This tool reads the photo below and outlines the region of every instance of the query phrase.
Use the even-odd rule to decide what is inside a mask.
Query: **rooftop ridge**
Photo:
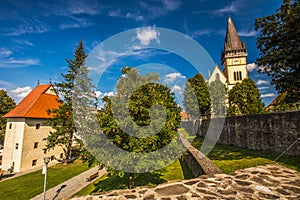
[[[41,85],[37,85],[25,98],[12,110],[2,117],[8,118],[13,117],[27,117],[28,112],[29,113],[36,103],[40,98],[52,85],[53,84],[39,84]]]

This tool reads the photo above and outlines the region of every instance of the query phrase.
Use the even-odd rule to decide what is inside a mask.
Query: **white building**
[[[5,135],[2,162],[2,169],[6,170],[11,169],[16,172],[26,171],[44,165],[43,157],[49,157],[53,160],[62,156],[62,148],[58,147],[48,152],[44,151],[46,141],[44,140],[52,129],[46,122],[52,116],[47,113],[47,109],[51,109],[58,108],[59,104],[58,101],[59,97],[51,84],[45,84],[41,85],[37,85],[15,108],[4,116],[7,120],[6,132]]]

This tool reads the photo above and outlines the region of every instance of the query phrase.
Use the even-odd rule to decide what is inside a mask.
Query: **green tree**
[[[300,98],[300,64],[299,60],[300,54],[300,14],[300,0],[283,0],[281,7],[277,10],[275,14],[256,19],[255,24],[256,30],[260,30],[260,34],[257,40],[257,46],[260,51],[259,57],[257,60],[258,65],[264,67],[260,71],[269,75],[272,80],[272,84],[275,84],[275,88],[281,93],[285,92],[287,93],[285,101],[289,103],[299,102]]]
[[[220,116],[225,115],[226,107],[226,87],[221,81],[217,80],[216,80],[209,84],[209,90],[211,98],[212,110],[212,111],[216,116]]]
[[[206,116],[210,115],[211,107],[211,100],[210,95],[207,84],[204,79],[202,75],[202,74],[197,73],[194,77],[188,79],[186,84],[185,87],[184,95],[184,99],[183,103],[187,113],[191,116],[192,116],[199,119],[202,117],[200,116]]]
[[[87,76],[88,71],[85,65],[85,61],[87,56],[84,50],[82,41],[80,41],[78,46],[74,53],[74,60],[67,59],[67,63],[69,64],[69,68],[67,74],[62,74],[64,81],[55,84],[57,91],[62,98],[63,99],[59,100],[60,105],[58,109],[48,110],[48,114],[53,113],[54,115],[48,122],[54,130],[50,132],[49,136],[45,139],[47,140],[46,149],[48,150],[52,149],[56,146],[61,146],[64,151],[64,162],[69,162],[72,158],[72,147],[73,141],[78,139],[74,135],[76,132],[76,128],[74,119],[73,104],[73,95],[81,95],[74,88],[75,84],[80,85],[79,87],[84,88],[81,90],[86,90],[89,92],[92,88],[90,81]],[[83,98],[81,101],[87,103],[85,98]],[[80,71],[80,76],[77,76]]]
[[[103,98],[105,105],[105,109],[99,113],[99,119],[100,125],[105,135],[118,147],[129,152],[140,153],[147,153],[159,150],[171,141],[177,134],[177,130],[180,124],[180,108],[176,103],[174,99],[174,95],[169,88],[158,83],[159,78],[158,74],[154,73],[143,76],[139,75],[137,69],[127,67],[122,69],[123,76],[118,81],[116,85],[116,93],[111,97],[107,97]],[[125,158],[118,158],[117,162],[121,165],[125,163],[128,165],[136,165],[135,162]],[[130,187],[133,187],[133,175],[131,172],[130,177]],[[152,164],[150,163],[145,163],[145,167]],[[162,164],[158,162],[157,165]]]
[[[6,128],[7,119],[2,117],[4,116],[4,115],[13,109],[16,105],[14,101],[11,97],[9,97],[6,91],[2,90],[0,90],[0,145],[3,145],[4,141],[4,137]]]
[[[229,92],[229,106],[227,110],[227,115],[229,116],[233,116],[250,115],[259,114],[264,112],[264,105],[262,101],[260,93],[255,83],[252,79],[248,78],[244,79],[241,83],[237,83]]]

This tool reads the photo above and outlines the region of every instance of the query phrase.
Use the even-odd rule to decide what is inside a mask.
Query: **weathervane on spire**
[[[50,84],[52,84],[52,79],[50,77]]]
[[[37,79],[37,85],[41,84],[40,83],[39,79],[38,81]]]
[[[229,0],[228,14],[228,17],[230,17],[230,14],[232,6],[232,1]]]

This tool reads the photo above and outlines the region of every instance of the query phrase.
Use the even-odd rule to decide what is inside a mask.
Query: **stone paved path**
[[[275,164],[273,165],[259,166],[246,169],[241,169],[230,175],[223,174],[205,175],[195,179],[173,182],[171,182],[153,187],[142,187],[131,190],[116,190],[103,193],[94,196],[90,195],[83,197],[76,197],[72,200],[124,200],[128,199],[143,200],[210,200],[214,199],[221,200],[267,200],[271,199],[288,200],[300,200],[300,173],[294,170]]]
[[[46,191],[46,199],[49,200],[58,200],[67,199],[85,187],[99,178],[106,173],[106,169],[105,168],[99,171],[99,176],[91,181],[86,181],[87,177],[88,177],[92,174],[96,173],[98,170],[98,166],[93,168],[92,168],[62,183]],[[43,200],[44,195],[43,193],[31,199],[32,200]]]

